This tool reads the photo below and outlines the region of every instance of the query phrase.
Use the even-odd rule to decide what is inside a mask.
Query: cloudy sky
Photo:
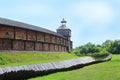
[[[87,42],[91,42],[96,44],[100,44],[106,40],[111,39],[111,40],[120,39],[120,0],[0,0],[0,17],[5,18],[11,19],[19,21],[24,22],[35,25],[52,30],[52,31],[56,31],[56,30],[61,24],[60,22],[64,17],[67,21],[67,25],[72,31],[72,38],[74,47],[76,47],[80,45],[86,44]]]

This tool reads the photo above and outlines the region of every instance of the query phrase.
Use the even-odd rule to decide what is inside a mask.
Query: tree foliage
[[[111,53],[114,54],[120,54],[120,40],[113,40],[115,41],[111,40],[106,40],[105,42],[100,45],[96,45],[91,43],[90,42],[84,45],[77,47],[75,49],[74,48],[72,52],[77,55],[86,55],[99,53],[102,54],[106,53],[105,54]]]

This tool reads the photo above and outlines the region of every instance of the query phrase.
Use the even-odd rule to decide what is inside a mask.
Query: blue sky
[[[0,17],[5,18],[11,19],[27,23],[35,25],[52,30],[52,31],[56,31],[56,30],[61,24],[60,22],[64,17],[67,21],[67,25],[72,31],[72,39],[74,47],[76,47],[80,45],[86,44],[87,42],[91,42],[96,44],[100,44],[104,42],[105,40],[112,39],[110,40],[120,39],[120,0],[0,0]]]

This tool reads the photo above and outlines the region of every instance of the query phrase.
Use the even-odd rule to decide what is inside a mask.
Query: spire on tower
[[[67,21],[63,18],[61,22],[63,25],[63,23],[67,23]]]

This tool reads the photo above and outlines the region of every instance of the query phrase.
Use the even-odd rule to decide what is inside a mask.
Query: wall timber
[[[42,51],[63,52],[67,51],[68,45],[69,47],[68,43],[71,42],[67,39],[63,37],[58,36],[51,34],[41,32],[27,29],[15,27],[14,26],[0,25],[0,50],[14,50],[25,51],[23,50],[30,51]]]

